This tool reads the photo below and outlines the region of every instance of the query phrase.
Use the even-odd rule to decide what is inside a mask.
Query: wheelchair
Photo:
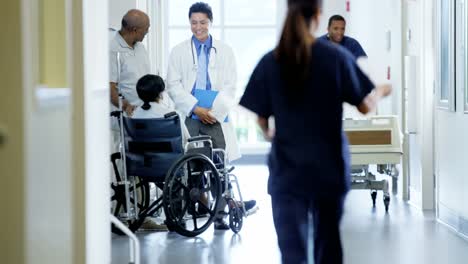
[[[113,206],[112,213],[133,232],[137,231],[146,217],[152,216],[163,208],[165,223],[169,230],[188,237],[194,237],[205,231],[214,222],[217,211],[225,211],[220,206],[221,199],[225,199],[229,209],[229,225],[231,230],[236,233],[240,232],[243,225],[243,218],[249,215],[245,208],[240,190],[238,179],[232,172],[234,167],[227,168],[226,156],[223,149],[213,149],[210,136],[199,136],[190,138],[183,149],[180,117],[174,112],[166,114],[164,118],[146,119],[136,119],[125,117],[121,111],[115,111],[110,114],[119,121],[120,127],[120,134],[119,151],[111,155],[111,161],[115,176],[115,182],[111,183],[112,194],[111,199]],[[162,192],[162,196],[151,202],[150,197],[150,183],[154,183]],[[112,225],[112,231],[118,234],[122,233]]]

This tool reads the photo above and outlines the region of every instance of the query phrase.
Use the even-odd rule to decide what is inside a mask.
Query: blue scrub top
[[[359,57],[363,57],[361,56],[367,57],[367,55],[358,41],[352,37],[344,36],[342,40],[339,44],[350,52],[356,59]],[[330,41],[329,37],[326,35],[324,35],[319,38],[318,39],[322,41]]]
[[[349,169],[350,163],[347,139],[342,129],[342,105],[344,101],[354,105],[359,105],[374,86],[367,76],[358,68],[352,55],[338,46],[328,42],[316,41],[312,46],[311,61],[308,80],[306,81],[304,95],[292,103],[288,99],[284,92],[284,82],[281,77],[280,65],[275,58],[273,52],[267,53],[260,61],[252,74],[240,104],[260,116],[267,118],[274,115],[276,133],[273,140],[268,162],[270,173],[268,184],[268,190],[269,194],[292,193],[309,197],[316,196],[331,196],[340,195],[349,191],[350,181]]]

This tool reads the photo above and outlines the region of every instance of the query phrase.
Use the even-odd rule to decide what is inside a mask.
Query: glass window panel
[[[465,84],[464,82],[465,88],[465,112],[467,112],[468,114],[468,31],[468,4],[465,4],[465,8],[463,17],[464,17],[463,25],[464,23],[463,31],[463,35],[465,43],[464,44],[464,53],[465,57],[464,72],[464,78]]]
[[[242,144],[253,144],[261,142],[266,142],[263,136],[263,134],[257,123],[256,115],[249,111],[244,108],[237,106],[231,112],[230,117],[232,121],[236,131],[236,135],[239,143]]]
[[[184,26],[189,25],[189,20],[188,15],[190,6],[197,1],[191,0],[171,0],[167,1],[168,5],[169,15],[169,26]],[[213,25],[219,25],[220,18],[221,14],[220,3],[221,0],[203,0],[211,6],[213,14]]]
[[[446,30],[450,27],[449,19],[450,15],[450,11],[449,7],[450,5],[449,1],[441,1],[441,36],[440,41],[441,63],[440,67],[441,71],[440,96],[440,101],[448,101],[449,97],[449,66],[450,56],[449,58],[450,51],[449,44],[450,30]]]
[[[236,57],[238,77],[237,85],[237,96],[240,97],[243,93],[246,85],[254,68],[257,64],[260,58],[267,52],[275,47],[277,38],[275,29],[255,28],[250,28],[246,29],[225,29],[226,43],[232,47]],[[233,123],[236,129],[237,138],[241,144],[246,143],[250,144],[254,143],[265,142],[263,135],[256,122],[255,115],[238,106],[232,113]]]
[[[244,0],[225,0],[225,25],[276,25],[276,20],[277,0],[264,0],[260,1]]]
[[[238,75],[238,89],[237,93],[239,97],[242,95],[246,85],[254,68],[262,56],[276,46],[276,29],[274,28],[269,29],[261,28],[227,29],[225,31],[225,42],[232,47],[236,58]]]

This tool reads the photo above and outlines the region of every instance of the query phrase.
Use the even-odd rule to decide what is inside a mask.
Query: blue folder
[[[205,108],[212,108],[213,104],[214,101],[218,93],[218,91],[199,89],[194,89],[193,92],[194,97],[198,99],[198,103],[197,106]],[[194,114],[192,114],[192,119],[194,119],[199,120],[198,116]],[[224,120],[224,122],[228,122],[228,117]]]

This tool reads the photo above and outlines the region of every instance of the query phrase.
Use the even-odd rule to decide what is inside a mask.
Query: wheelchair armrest
[[[198,136],[192,137],[188,139],[188,142],[193,142],[198,141],[211,140],[211,136],[201,135],[203,136]]]
[[[169,118],[175,116],[177,116],[177,113],[175,111],[171,111],[173,112],[170,112],[164,115],[164,118]]]

